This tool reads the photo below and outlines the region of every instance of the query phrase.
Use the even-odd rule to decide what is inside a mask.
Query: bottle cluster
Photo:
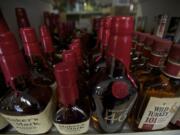
[[[44,22],[39,29],[40,37],[38,38],[33,27],[31,27],[25,9],[21,8],[16,8],[16,14],[19,30],[18,34],[21,40],[22,48],[20,50],[14,35],[10,30],[1,12],[0,13],[0,69],[1,67],[0,82],[2,83],[0,93],[0,131],[10,125],[18,132],[24,134],[43,134],[49,132],[54,126],[60,134],[82,134],[88,132],[91,127],[100,133],[108,133],[121,132],[126,122],[128,122],[131,128],[136,131],[146,131],[163,129],[167,127],[173,127],[178,128],[179,124],[179,113],[178,109],[180,105],[179,90],[180,92],[180,45],[174,44],[170,41],[156,37],[147,33],[134,32],[134,18],[131,16],[109,16],[93,20],[93,33],[90,34],[82,30],[77,34],[75,30],[75,26],[73,22],[61,23],[58,15],[44,12]]]

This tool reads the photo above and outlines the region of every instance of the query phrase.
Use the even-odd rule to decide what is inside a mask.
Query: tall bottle
[[[44,55],[49,66],[50,65],[52,68],[53,66],[54,65],[61,61],[60,57],[61,56],[55,53],[55,49],[53,45],[52,39],[48,29],[46,25],[41,25],[40,29],[41,43]]]
[[[173,45],[168,56],[168,60],[167,61],[164,70],[163,68],[163,73],[167,74],[166,75],[174,77],[176,80],[180,80],[180,74],[179,76],[180,66],[180,56],[179,51],[180,53],[180,48],[179,44],[174,44],[176,45]],[[175,115],[169,124],[169,127],[173,129],[180,129],[180,108],[179,108]],[[176,96],[180,97],[180,87],[178,83],[176,83],[178,87],[176,87]]]
[[[38,84],[39,83],[43,85],[48,85],[52,87],[54,87],[54,83],[55,81],[52,69],[49,67],[43,55],[38,41],[37,40],[34,29],[29,27],[25,27],[27,28],[21,28],[20,31],[21,36],[23,43],[25,53],[28,65],[30,66],[32,74],[33,80],[34,81]]]
[[[27,11],[23,8],[15,8],[17,23],[19,28],[30,27],[30,25],[26,12]]]
[[[25,134],[37,134],[46,133],[51,128],[52,124],[52,91],[49,86],[43,85],[37,85],[30,79],[29,75],[29,71],[22,54],[17,48],[19,48],[12,33],[6,33],[3,35],[1,35],[4,42],[0,44],[1,53],[0,62],[1,67],[7,84],[10,88],[10,92],[5,96],[1,99],[0,106],[0,112],[3,117],[20,133]],[[12,40],[5,40],[7,39],[14,39]]]
[[[135,107],[134,114],[133,112],[134,119],[132,123],[135,130],[141,130],[139,131],[150,130],[159,130],[165,128],[173,117],[179,106],[179,99],[180,99],[176,94],[177,90],[180,86],[180,82],[178,78],[177,77],[178,73],[177,73],[179,69],[175,70],[171,68],[173,67],[171,66],[166,65],[169,63],[169,57],[167,62],[164,66],[162,70],[155,68],[154,73],[158,71],[158,75],[153,77],[148,74],[147,76],[152,79],[147,79],[144,83],[143,87],[143,91],[140,93],[137,101],[134,107]],[[152,66],[158,65],[158,63],[162,63],[163,62],[157,62],[161,57],[162,59],[162,51],[166,45],[156,44],[154,45],[157,46],[156,51],[154,49],[151,53],[152,57],[150,61]],[[152,73],[153,69],[151,72]],[[175,73],[177,74],[172,74]]]
[[[74,71],[73,67],[69,66],[67,63],[63,62],[61,62],[55,66],[55,74],[58,86],[57,88],[58,102],[58,109],[55,115],[54,119],[54,123],[58,131],[62,134],[81,134],[87,132],[89,128],[89,116],[82,108],[78,106],[77,102],[78,98],[77,94],[78,89],[75,77]]]
[[[109,133],[114,132],[121,131],[125,122],[126,118],[134,103],[137,96],[136,88],[133,84],[132,78],[130,79],[128,74],[129,70],[130,59],[131,43],[132,38],[131,36],[133,29],[133,17],[118,16],[114,18],[116,20],[112,21],[116,24],[112,25],[117,28],[112,28],[116,34],[112,39],[109,48],[108,53],[109,57],[107,59],[107,67],[96,74],[95,78],[96,78],[93,89],[93,98],[95,104],[92,117],[92,124],[94,128],[103,132],[107,132]]]

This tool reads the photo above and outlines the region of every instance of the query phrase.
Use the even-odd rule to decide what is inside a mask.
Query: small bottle
[[[12,40],[6,40],[9,36],[13,36],[11,32],[3,35],[4,42],[0,44],[1,53],[0,60],[0,64],[6,81],[6,85],[10,87],[10,91],[1,99],[0,106],[0,110],[1,114],[19,133],[26,134],[41,134],[45,133],[49,131],[52,125],[52,115],[53,111],[52,98],[52,91],[50,87],[43,85],[35,84],[33,80],[30,79],[29,75],[29,71],[23,56],[21,52],[17,50],[18,46],[17,43]]]
[[[15,8],[17,23],[19,28],[30,27],[30,25],[26,12],[27,11],[23,8]]]
[[[78,89],[75,78],[74,70],[72,66],[71,68],[67,63],[63,62],[61,62],[55,66],[55,74],[57,82],[58,88],[57,86],[58,104],[58,109],[55,115],[54,120],[54,124],[59,132],[62,134],[81,134],[87,132],[89,128],[89,115],[81,108],[77,105],[78,96],[77,98]]]
[[[9,28],[4,17],[2,12],[0,8],[0,34],[2,34],[9,31]]]
[[[39,83],[43,85],[48,85],[54,88],[55,82],[55,81],[52,69],[50,68],[45,59],[42,53],[39,42],[37,40],[34,29],[29,27],[25,27],[27,28],[21,28],[20,31],[21,36],[23,43],[25,53],[28,65],[30,66],[32,74],[33,80],[34,81],[38,84]]]
[[[110,44],[109,48],[108,53],[107,65],[105,69],[97,73],[94,78],[95,80],[93,89],[94,108],[92,117],[92,125],[97,131],[109,133],[121,131],[126,120],[127,116],[131,109],[134,103],[137,96],[136,87],[130,78],[128,73],[129,71],[130,58],[131,44],[132,39],[131,36],[133,29],[133,17],[124,17],[118,16],[117,18],[116,16],[117,22],[116,28],[120,30],[112,29],[118,34],[114,36],[114,42]]]
[[[148,73],[148,77],[152,79],[151,80],[149,79],[144,82],[143,90],[139,96],[136,104],[135,105],[134,117],[134,121],[132,122],[134,130],[143,131],[160,130],[167,127],[168,124],[176,112],[179,106],[179,102],[180,98],[176,95],[177,91],[180,86],[180,81],[178,78],[178,73],[180,69],[180,67],[176,68],[176,70],[173,69],[171,65],[168,64],[171,56],[169,55],[167,62],[165,64],[161,61],[163,63],[164,67],[159,71],[159,75],[155,77],[149,75]],[[157,45],[156,52],[152,51],[151,54],[154,58],[152,59],[150,64],[154,66],[157,64],[155,60],[155,59],[158,60],[160,56],[162,58],[162,51],[166,45],[156,44]],[[172,53],[172,49],[171,48],[170,53]]]
[[[46,60],[49,66],[50,65],[52,68],[53,66],[54,65],[61,61],[60,56],[59,56],[55,53],[55,49],[53,45],[52,39],[48,30],[47,26],[45,25],[41,25],[40,29],[41,43],[44,55]]]

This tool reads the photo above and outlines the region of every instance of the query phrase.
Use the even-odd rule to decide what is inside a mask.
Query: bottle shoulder
[[[80,106],[74,105],[76,106],[68,107],[63,107],[63,106],[59,108],[59,110],[57,111],[54,119],[55,123],[64,124],[74,124],[83,122],[88,120],[89,119],[89,115],[87,114],[86,113],[84,110],[79,107]]]

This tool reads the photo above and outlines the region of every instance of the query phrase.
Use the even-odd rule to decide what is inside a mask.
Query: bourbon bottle
[[[6,85],[10,87],[10,91],[1,99],[0,106],[0,112],[3,117],[20,133],[25,134],[39,134],[48,132],[52,125],[52,91],[49,86],[39,84],[35,84],[33,80],[30,79],[29,75],[29,71],[22,54],[19,50],[17,50],[18,46],[16,40],[5,40],[8,39],[12,39],[13,36],[12,33],[5,33],[3,36],[4,42],[0,44],[1,53],[0,62],[1,67],[6,81]]]
[[[136,102],[135,106],[134,117],[134,121],[130,124],[133,124],[134,129],[140,131],[144,131],[159,130],[165,128],[168,124],[176,112],[179,106],[180,106],[179,101],[180,98],[176,95],[177,90],[180,86],[180,82],[178,78],[177,78],[179,70],[179,69],[174,70],[172,66],[168,64],[171,58],[170,54],[167,61],[164,65],[163,61],[159,62],[162,64],[162,62],[164,66],[162,69],[162,73],[159,69],[159,75],[155,77],[151,76],[152,80],[149,79],[144,82],[143,91],[138,98],[141,100],[136,100],[139,102]],[[155,66],[158,62],[155,61],[155,59],[158,60],[163,57],[164,57],[164,55],[162,56],[164,48],[167,44],[161,45],[160,43],[159,45],[155,44],[157,47],[155,52],[152,51],[151,54],[152,57],[149,64]],[[149,74],[148,77],[150,77]]]
[[[39,84],[46,85],[50,85],[48,86],[54,87],[54,81],[55,81],[52,69],[50,68],[45,59],[43,55],[38,41],[37,40],[34,29],[29,27],[25,27],[27,28],[21,28],[20,31],[21,36],[23,43],[25,53],[27,60],[27,62],[31,69],[33,80],[34,81]]]
[[[67,63],[63,62],[61,62],[55,66],[55,74],[58,86],[57,88],[58,102],[58,109],[55,115],[54,119],[54,123],[58,131],[62,134],[81,134],[87,132],[89,128],[89,116],[77,103],[78,98],[77,93],[78,93],[78,89],[74,74],[74,69],[71,69],[74,67],[70,67]]]
[[[52,68],[53,66],[54,65],[61,61],[60,56],[60,54],[59,56],[56,52],[55,54],[55,49],[53,45],[52,39],[47,26],[45,25],[41,25],[40,29],[41,43],[43,50],[44,55],[46,60],[49,66],[50,65]]]
[[[119,30],[118,35],[114,36],[114,42],[110,44],[110,48],[108,51],[107,67],[96,74],[94,78],[95,80],[93,90],[93,97],[95,106],[94,107],[92,118],[92,126],[97,130],[101,132],[105,132],[109,133],[121,131],[126,120],[127,116],[133,105],[135,101],[137,94],[136,89],[132,82],[132,77],[131,80],[128,76],[129,69],[126,69],[129,67],[130,59],[131,43],[132,39],[131,35],[133,30],[133,17],[128,17],[118,16],[116,18],[118,22],[116,26]],[[117,29],[116,30],[117,33]]]

